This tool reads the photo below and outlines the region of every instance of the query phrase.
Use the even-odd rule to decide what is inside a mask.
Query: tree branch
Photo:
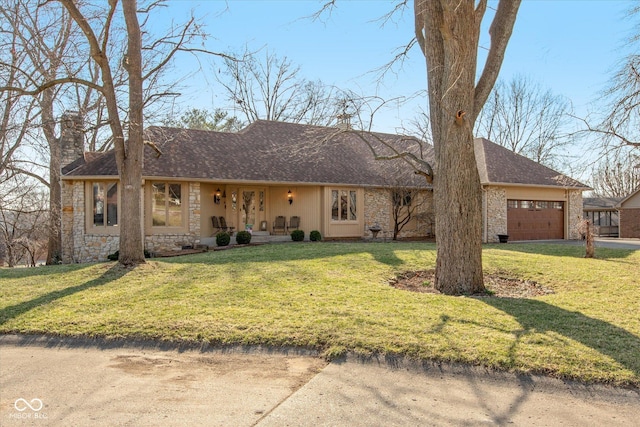
[[[501,0],[498,5],[497,11],[490,27],[491,46],[481,75],[476,85],[474,97],[474,108],[473,115],[471,119],[473,123],[480,112],[494,85],[497,79],[501,65],[503,61],[506,48],[512,32],[521,0]],[[483,16],[486,6],[485,1],[481,1],[476,10],[476,20],[481,19],[481,12]]]
[[[9,91],[17,93],[21,95],[26,95],[33,96],[38,95],[46,90],[61,84],[81,84],[101,92],[103,92],[103,87],[87,80],[73,77],[66,77],[48,81],[39,86],[34,89],[30,90],[19,87],[11,86],[1,86],[0,91]]]

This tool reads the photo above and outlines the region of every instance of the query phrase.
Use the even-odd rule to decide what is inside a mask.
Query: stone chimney
[[[60,137],[61,159],[61,167],[63,167],[83,156],[84,152],[84,142],[83,123],[81,115],[75,111],[66,111],[62,116],[60,121],[61,125]]]

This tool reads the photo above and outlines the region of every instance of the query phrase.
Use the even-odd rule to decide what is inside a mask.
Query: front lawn
[[[488,245],[484,250],[484,272],[537,281],[555,293],[530,299],[458,297],[410,292],[391,287],[387,282],[399,272],[435,268],[435,245],[417,242],[413,243],[299,243],[266,245],[155,260],[133,270],[122,270],[115,262],[108,263],[0,270],[0,333],[44,334],[83,337],[154,339],[179,343],[250,344],[315,348],[332,357],[346,353],[406,355],[414,359],[460,362],[525,373],[537,373],[582,380],[640,387],[640,252],[599,248],[596,259],[583,259],[584,248],[574,246],[531,244]]]

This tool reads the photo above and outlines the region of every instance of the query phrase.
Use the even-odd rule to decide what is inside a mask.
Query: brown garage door
[[[550,201],[508,200],[507,222],[509,241],[526,240],[564,239],[564,202]]]

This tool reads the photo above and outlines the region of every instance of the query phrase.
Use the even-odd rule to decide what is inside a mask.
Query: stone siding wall
[[[62,216],[63,250],[62,258],[64,263],[77,263],[106,261],[108,255],[118,250],[119,244],[119,235],[93,234],[85,234],[85,211],[84,181],[63,181],[62,192]],[[145,236],[145,249],[151,252],[163,252],[175,250],[179,250],[184,246],[200,244],[200,183],[190,183],[188,197],[188,231],[184,233],[158,234],[150,236]]]
[[[388,226],[391,222],[390,199],[389,190],[383,189],[365,189],[364,196],[364,214],[365,218],[364,225],[363,236],[367,238],[372,238],[373,235],[369,228],[376,225],[380,226],[382,230],[380,236],[384,233],[389,231]]]
[[[145,249],[152,253],[163,252],[167,252],[181,250],[183,246],[194,246],[200,244],[201,222],[201,202],[200,183],[194,182],[189,184],[188,199],[188,231],[184,233],[174,233],[149,235],[145,236]]]
[[[363,235],[366,238],[372,238],[373,235],[369,228],[375,225],[379,225],[382,230],[377,237],[385,237],[392,238],[393,234],[393,219],[390,190],[386,189],[365,189],[364,199],[365,211],[365,217]],[[433,214],[433,193],[430,191],[424,191],[414,197],[414,203],[418,203],[419,205],[413,215],[413,219],[399,234],[399,238],[420,237],[430,237],[434,235]]]
[[[61,217],[62,252],[61,257],[63,263],[73,263],[74,261],[73,255],[74,245],[74,209],[73,205],[74,195],[74,191],[77,185],[81,186],[82,182],[76,184],[72,181],[62,181],[61,186],[61,206],[62,210]]]
[[[640,208],[626,208],[620,210],[620,218],[619,222],[620,232],[620,238],[640,238]]]
[[[564,239],[575,240],[581,239],[581,234],[579,230],[579,224],[583,216],[583,206],[582,191],[578,190],[569,190],[567,195],[568,203],[568,208],[565,212],[568,228],[569,235]]]
[[[107,256],[118,249],[119,241],[119,235],[91,234],[85,233],[85,194],[83,181],[62,181],[62,258],[63,263],[78,263],[102,261],[107,260]]]
[[[506,189],[498,187],[485,187],[483,196],[483,212],[486,216],[483,226],[487,228],[486,233],[483,232],[483,236],[486,236],[486,242],[499,242],[498,234],[507,234],[507,202]]]

